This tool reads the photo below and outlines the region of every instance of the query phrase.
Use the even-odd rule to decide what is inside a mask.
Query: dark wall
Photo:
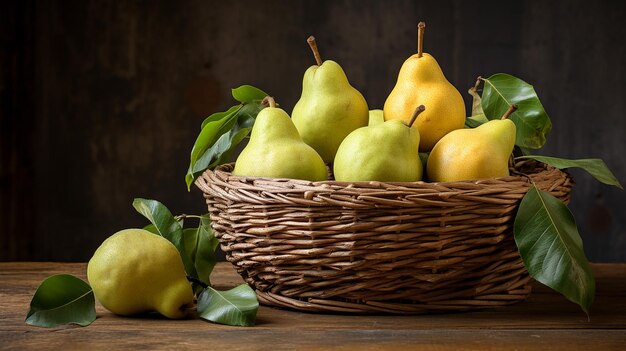
[[[626,12],[624,2],[600,1],[500,2],[440,1],[234,1],[222,2],[192,1],[19,1],[0,4],[0,57],[1,167],[0,260],[87,260],[103,239],[122,228],[142,226],[145,222],[130,206],[134,197],[156,198],[178,213],[204,213],[203,197],[195,188],[188,194],[184,182],[190,150],[204,116],[231,106],[230,88],[249,83],[268,91],[289,112],[299,97],[303,71],[314,62],[305,40],[310,33],[316,35],[322,56],[340,62],[354,86],[364,94],[371,108],[381,108],[404,59],[415,51],[417,21],[427,21],[425,50],[436,57],[449,80],[464,94],[478,76],[507,71],[533,84],[553,122],[553,131],[542,153],[567,158],[602,157],[622,181],[626,180],[624,153],[626,79],[625,62]],[[574,172],[576,184],[571,205],[591,261],[626,261],[626,209],[623,191],[600,184],[581,172]]]

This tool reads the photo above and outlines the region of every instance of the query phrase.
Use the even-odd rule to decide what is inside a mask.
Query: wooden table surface
[[[67,326],[51,329],[30,326],[24,323],[30,300],[40,282],[49,275],[60,273],[70,273],[85,279],[87,265],[74,263],[0,263],[0,350],[22,350],[39,349],[74,350],[200,349],[220,351],[249,350],[406,350],[418,348],[422,350],[603,350],[607,349],[626,350],[626,264],[593,264],[597,285],[596,299],[589,318],[574,304],[537,283],[530,298],[519,304],[492,311],[414,316],[360,316],[301,313],[262,306],[258,312],[256,326],[248,328],[218,325],[198,319],[182,320],[169,320],[157,317],[121,317],[113,315],[97,304],[97,320],[88,327]],[[243,282],[228,263],[219,263],[211,278],[217,288],[229,288]]]

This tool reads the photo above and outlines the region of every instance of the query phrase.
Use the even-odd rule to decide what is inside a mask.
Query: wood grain
[[[97,305],[98,319],[91,325],[84,328],[70,326],[51,329],[33,327],[23,323],[30,299],[40,281],[51,274],[68,273],[85,278],[86,264],[34,263],[0,263],[0,350],[58,349],[69,350],[92,349],[113,349],[117,350],[210,348],[217,350],[352,350],[356,349],[373,350],[383,349],[400,350],[418,347],[425,350],[450,350],[455,349],[478,350],[590,350],[623,350],[626,334],[626,264],[594,264],[593,268],[597,278],[597,296],[591,311],[590,320],[574,305],[545,287],[535,284],[533,293],[527,302],[493,311],[416,316],[387,316],[383,315],[355,316],[303,313],[264,307],[260,307],[256,326],[251,328],[232,327],[214,324],[196,319],[174,321],[155,316],[145,316],[132,318],[115,316]],[[219,263],[211,277],[218,288],[229,288],[243,282],[228,263]]]

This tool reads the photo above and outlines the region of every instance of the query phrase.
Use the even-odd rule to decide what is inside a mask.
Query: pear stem
[[[267,106],[275,109],[276,105],[274,98],[270,96],[266,96],[262,101],[262,105]]]
[[[417,57],[420,58],[423,56],[423,39],[424,35],[425,27],[426,26],[424,22],[419,22],[418,25],[418,46]]]
[[[509,116],[518,109],[517,105],[514,104],[509,107],[509,108],[504,114],[501,118],[502,120],[507,119],[508,119]]]
[[[208,289],[209,285],[197,278],[190,276],[186,276],[187,280],[192,283],[195,283],[206,289],[207,287]]]
[[[307,40],[307,42],[311,49],[315,58],[317,64],[319,67],[322,63],[322,60],[317,47],[316,41],[314,36],[309,36]]]
[[[425,110],[425,106],[423,105],[419,105],[415,110],[408,124],[406,125],[410,128],[413,125],[420,113],[421,113]]]

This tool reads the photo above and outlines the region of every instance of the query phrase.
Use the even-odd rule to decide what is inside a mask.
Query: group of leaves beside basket
[[[248,285],[244,284],[227,291],[219,291],[211,286],[210,276],[216,262],[214,255],[218,242],[213,234],[208,216],[183,215],[173,216],[169,209],[156,200],[136,198],[133,202],[133,207],[151,222],[143,228],[172,242],[179,252],[185,267],[185,271],[197,297],[197,316],[212,322],[231,325],[250,326],[254,324],[258,307],[258,301],[254,292]],[[93,322],[96,318],[94,293],[88,283],[77,277],[66,274],[58,274],[45,279],[34,294],[25,320],[28,324],[46,327],[52,327],[63,324],[74,324],[85,326]],[[198,220],[198,226],[185,228],[185,221],[192,218]]]
[[[521,257],[528,272],[534,279],[564,295],[568,300],[577,303],[587,314],[595,296],[595,280],[590,266],[583,249],[583,243],[577,228],[574,217],[565,204],[549,193],[538,188],[532,183],[530,188],[523,198],[518,209],[513,227],[514,237]],[[511,105],[516,105],[517,109],[509,118],[516,124],[516,140],[514,154],[516,160],[533,159],[560,169],[573,168],[581,168],[603,183],[623,189],[620,183],[601,159],[581,159],[573,160],[544,156],[532,155],[533,151],[543,147],[552,128],[551,122],[532,85],[508,74],[495,74],[488,78],[479,77],[474,87],[468,91],[473,96],[472,113],[466,120],[466,127],[474,128],[490,120],[499,119]],[[482,96],[477,90],[482,83]]]

